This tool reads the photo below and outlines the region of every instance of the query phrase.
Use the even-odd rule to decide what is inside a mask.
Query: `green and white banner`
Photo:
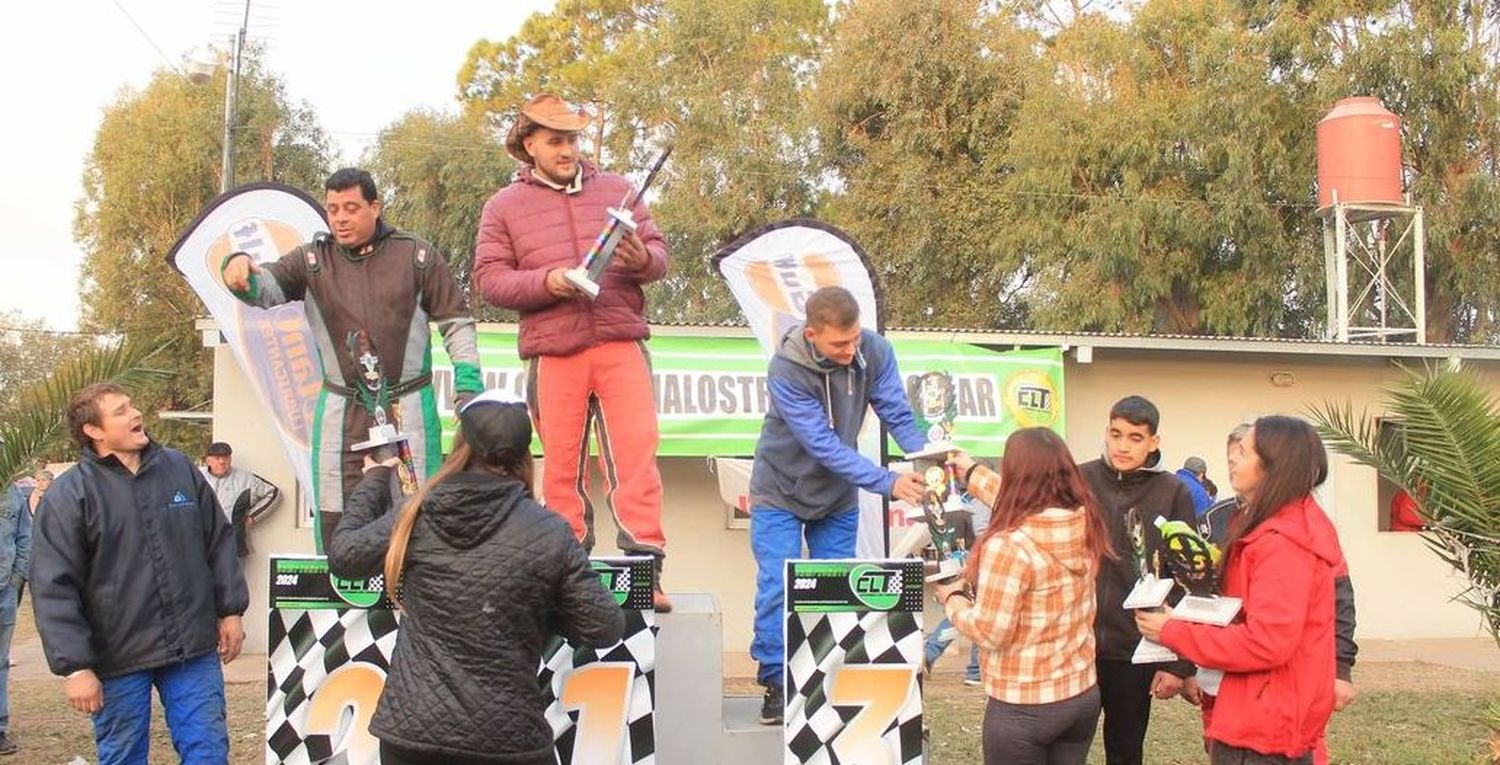
[[[766,382],[767,359],[755,338],[658,335],[648,342],[652,360],[657,411],[661,435],[660,456],[751,456],[769,403]],[[972,344],[933,339],[892,340],[908,389],[919,375],[931,371],[948,372],[953,378],[958,406],[954,435],[959,446],[979,456],[998,456],[1008,434],[1021,427],[1045,426],[1063,433],[1064,365],[1060,349],[996,352]],[[516,352],[515,332],[481,331],[478,339],[486,388],[502,388],[524,397],[525,369]],[[433,344],[435,386],[440,407],[452,407],[452,367],[436,335]],[[453,417],[445,416],[444,448],[451,443]],[[891,454],[901,453],[892,442]]]

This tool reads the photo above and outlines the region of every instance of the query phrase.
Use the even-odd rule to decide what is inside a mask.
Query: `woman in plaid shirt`
[[[961,456],[970,491],[979,499],[994,495],[992,523],[978,541],[964,579],[935,589],[953,626],[980,647],[985,689],[990,696],[984,720],[983,743],[986,763],[1085,763],[1101,710],[1094,664],[1095,581],[1101,556],[1110,555],[1107,527],[1065,443],[1055,432],[1042,428],[1027,428],[1013,433],[1007,441],[999,475]]]

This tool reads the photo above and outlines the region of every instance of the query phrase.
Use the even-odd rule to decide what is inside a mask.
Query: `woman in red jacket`
[[[1327,457],[1320,439],[1310,425],[1293,417],[1260,417],[1240,444],[1230,465],[1230,482],[1246,503],[1234,516],[1228,533],[1222,593],[1243,599],[1242,612],[1233,625],[1218,627],[1172,619],[1170,611],[1136,614],[1141,633],[1198,664],[1222,669],[1225,673],[1206,734],[1210,741],[1210,760],[1212,764],[1312,763],[1314,748],[1332,712],[1335,669],[1334,606],[1334,572],[1342,557],[1333,525],[1310,494],[1327,476]]]

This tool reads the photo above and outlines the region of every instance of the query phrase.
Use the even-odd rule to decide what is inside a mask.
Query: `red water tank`
[[[1403,203],[1400,118],[1385,108],[1379,99],[1374,97],[1352,97],[1340,100],[1317,125],[1317,172],[1319,209],[1326,208],[1334,203],[1335,191],[1339,202]]]

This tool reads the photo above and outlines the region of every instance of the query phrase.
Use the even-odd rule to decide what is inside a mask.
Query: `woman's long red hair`
[[[985,543],[994,535],[1008,532],[1020,527],[1027,517],[1050,508],[1082,508],[1086,515],[1085,545],[1092,558],[1113,557],[1108,530],[1100,510],[1064,441],[1054,432],[1045,428],[1033,427],[1015,431],[1007,440],[1000,468],[1001,484],[988,527],[976,542],[966,574],[970,582],[977,582]]]

